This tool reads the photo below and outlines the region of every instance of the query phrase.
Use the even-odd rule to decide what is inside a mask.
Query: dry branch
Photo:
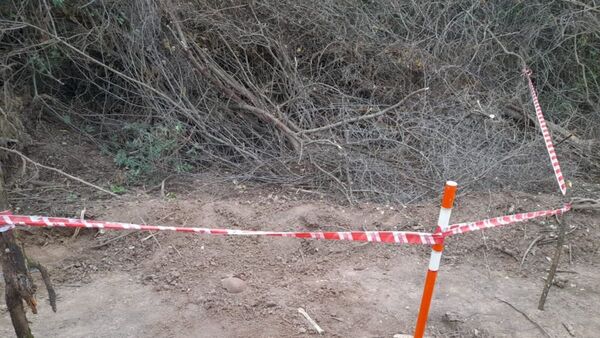
[[[251,112],[256,115],[263,120],[268,121],[277,127],[281,131],[282,131],[296,150],[299,151],[300,147],[300,139],[296,136],[294,132],[287,127],[284,123],[280,121],[271,114],[264,110],[256,107],[245,104],[239,105],[233,107],[235,108]]]
[[[575,210],[600,210],[600,199],[581,198],[575,197],[571,199],[572,209]]]
[[[519,270],[521,270],[525,261],[527,257],[527,256],[531,250],[537,243],[539,241],[545,237],[544,235],[540,235],[534,239],[527,248],[524,253],[520,263]]]
[[[414,91],[406,96],[401,100],[397,103],[391,106],[374,113],[361,116],[341,121],[328,125],[320,127],[307,130],[300,131],[300,134],[304,134],[313,133],[331,129],[343,125],[356,122],[365,120],[370,119],[381,116],[399,107],[406,102],[406,100],[415,95],[429,90],[429,88],[427,87]]]
[[[115,197],[119,197],[118,195],[98,186],[75,176],[69,174],[59,169],[44,165],[37,162],[31,159],[18,151],[0,146],[0,150],[1,150],[15,154],[21,157],[21,158],[34,165],[48,170],[53,171],[68,178],[76,181],[113,196]]]
[[[524,312],[516,307],[514,305],[507,301],[498,297],[495,298],[508,305],[513,309],[519,313],[538,328],[542,333],[545,337],[551,337],[548,333],[543,327]]]
[[[266,110],[259,107],[259,100],[257,96],[253,94],[238,81],[237,81],[212,60],[210,57],[203,57],[202,60],[206,65],[202,65],[198,59],[192,52],[192,50],[178,20],[175,17],[172,11],[168,11],[172,20],[171,22],[176,28],[179,42],[197,71],[212,82],[223,94],[238,104],[232,108],[235,108],[252,113],[262,120],[273,125],[282,132],[296,151],[298,152],[300,148],[300,140],[288,126]],[[204,52],[196,44],[192,44],[195,52],[200,55],[204,55]],[[247,99],[252,105],[246,103],[243,98]]]
[[[583,156],[593,159],[600,158],[598,151],[600,148],[600,139],[582,139],[577,136],[575,132],[566,129],[550,121],[546,120],[546,124],[548,128],[552,133],[552,134],[560,136],[562,139],[560,143],[566,142],[581,152]],[[507,106],[506,114],[517,120],[521,120],[524,115],[530,122],[537,125],[538,121],[534,114],[529,114],[519,107],[511,104]],[[600,166],[600,162],[593,161],[596,165]]]

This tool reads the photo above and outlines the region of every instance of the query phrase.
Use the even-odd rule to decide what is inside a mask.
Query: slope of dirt
[[[39,315],[29,315],[34,333],[44,337],[303,337],[317,334],[297,310],[301,306],[322,326],[327,337],[392,337],[395,333],[412,333],[429,255],[429,247],[271,238],[212,237],[171,233],[83,231],[76,236],[68,229],[33,229],[21,233],[29,255],[46,264],[55,280],[58,296],[58,313],[52,313],[46,302],[44,289],[39,291]],[[600,323],[592,319],[600,317],[600,288],[597,284],[600,228],[598,216],[592,213],[577,213],[570,219],[568,240],[560,266],[559,287],[552,288],[545,311],[537,311],[537,303],[555,243],[556,221],[550,218],[455,237],[448,240],[430,316],[429,335],[437,337],[534,337],[544,335],[536,326],[504,301],[525,313],[553,337],[569,336],[567,328],[579,337],[595,337],[600,330]],[[347,230],[354,229],[431,231],[435,224],[439,200],[408,206],[363,203],[351,206],[338,203],[330,197],[283,187],[254,186],[210,174],[189,178],[174,178],[166,182],[164,191],[130,191],[120,199],[107,199],[76,186],[63,189],[77,194],[82,199],[34,202],[20,197],[11,202],[24,213],[36,212],[47,215],[50,209],[74,217],[85,207],[87,217],[107,220],[165,225],[291,230]],[[518,193],[498,195],[489,194],[459,196],[453,218],[455,222],[472,220],[515,212],[553,208],[561,205],[560,199],[553,196]],[[222,279],[236,277],[246,282],[245,290],[232,294],[223,288]],[[0,307],[0,337],[13,335],[6,307]],[[89,144],[74,142],[68,148],[73,156],[90,151]],[[94,177],[94,167],[84,166],[73,172],[84,177]],[[520,261],[531,242],[541,235],[542,239],[535,245],[521,268]],[[95,181],[104,185],[111,181],[110,173],[105,172]],[[35,159],[43,162],[47,159],[42,151]],[[45,180],[59,185],[63,182],[52,177]]]

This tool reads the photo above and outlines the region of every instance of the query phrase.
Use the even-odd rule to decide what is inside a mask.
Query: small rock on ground
[[[245,281],[242,280],[236,277],[231,277],[220,280],[224,289],[231,293],[239,293],[245,290],[247,286]]]

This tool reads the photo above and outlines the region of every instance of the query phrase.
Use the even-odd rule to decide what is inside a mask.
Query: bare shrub
[[[547,118],[578,138],[571,137],[558,148],[568,174],[575,174],[577,169],[598,170],[598,162],[592,151],[600,132],[600,95],[598,54],[600,50],[598,7],[574,1],[545,2],[467,1],[428,2],[424,1],[291,0],[225,1],[199,0],[193,2],[140,0],[104,1],[23,1],[0,8],[6,14],[0,23],[4,70],[10,72],[9,81],[31,88],[33,102],[117,155],[117,160],[137,175],[218,167],[227,168],[242,178],[302,187],[338,191],[350,201],[364,198],[408,202],[435,193],[443,180],[454,179],[467,189],[522,189],[549,183],[542,190],[552,190],[552,178],[539,132],[527,116],[533,110],[521,72],[522,59],[533,69]],[[590,150],[572,141],[584,140]]]

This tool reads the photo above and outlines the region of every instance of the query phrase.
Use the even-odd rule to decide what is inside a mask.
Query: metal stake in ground
[[[428,315],[437,275],[441,259],[443,248],[443,241],[441,244],[433,244],[430,259],[429,268],[426,277],[421,303],[414,335],[415,338],[422,338],[425,332]],[[438,228],[435,232],[442,232],[446,231],[448,227],[457,187],[457,183],[449,180],[445,185],[438,222]]]

